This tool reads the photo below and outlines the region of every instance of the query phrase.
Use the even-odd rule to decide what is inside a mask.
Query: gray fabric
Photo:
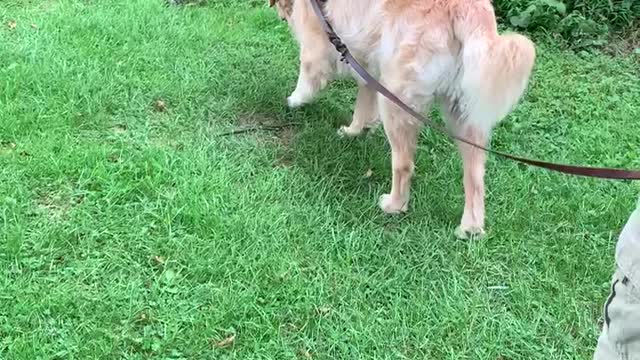
[[[640,360],[640,200],[637,209],[633,212],[622,231],[616,247],[616,256],[617,270],[614,275],[612,281],[611,293],[604,306],[604,315],[605,321],[594,355],[594,360]]]
[[[604,307],[604,313],[605,321],[602,332],[599,338],[594,356],[594,360],[640,360],[640,289],[634,286],[622,272],[618,270],[613,277],[611,294]]]
[[[635,287],[640,288],[640,202],[639,200],[637,209],[632,213],[623,230],[618,241],[616,249],[616,262],[621,271],[634,283]]]

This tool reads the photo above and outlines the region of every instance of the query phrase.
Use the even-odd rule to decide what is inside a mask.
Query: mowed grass
[[[381,131],[356,139],[339,139],[334,131],[349,120],[356,89],[350,81],[335,83],[314,103],[300,110],[287,110],[283,101],[296,83],[297,48],[285,25],[260,1],[212,1],[205,7],[164,7],[161,0],[2,0],[0,8],[0,358],[7,359],[518,359],[589,359],[595,346],[614,263],[613,252],[618,233],[635,204],[638,184],[570,177],[490,158],[487,176],[487,239],[467,242],[452,237],[463,208],[460,160],[448,140],[425,129],[421,138],[410,212],[404,216],[386,217],[376,207],[377,197],[390,188],[390,151]],[[495,132],[492,147],[529,156],[580,164],[640,168],[640,85],[637,59],[565,52],[543,43],[530,89],[521,105]],[[221,137],[217,135],[240,126],[296,123],[279,131],[264,131]]]

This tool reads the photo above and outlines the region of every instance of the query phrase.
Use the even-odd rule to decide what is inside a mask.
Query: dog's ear
[[[277,0],[269,0],[269,6],[272,7],[275,5],[276,1]]]

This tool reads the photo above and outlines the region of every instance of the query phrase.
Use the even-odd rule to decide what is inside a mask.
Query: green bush
[[[561,35],[565,39],[574,47],[585,47],[601,45],[605,43],[612,32],[621,32],[631,29],[640,25],[640,0],[568,0],[564,1],[554,0],[495,0],[496,12],[503,22],[517,28],[532,31],[544,31]]]

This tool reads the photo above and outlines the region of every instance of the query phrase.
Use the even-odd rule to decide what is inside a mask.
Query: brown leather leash
[[[518,162],[537,167],[572,175],[608,179],[640,180],[640,170],[633,170],[609,168],[588,167],[554,163],[521,157],[483,147],[451,133],[444,127],[436,124],[417,112],[398,98],[371,75],[352,55],[347,47],[333,29],[326,16],[320,3],[324,3],[328,0],[309,0],[315,13],[320,21],[323,29],[327,34],[330,41],[342,57],[341,61],[346,61],[359,76],[365,81],[368,86],[384,96],[419,121],[431,128],[449,137],[489,153]]]

